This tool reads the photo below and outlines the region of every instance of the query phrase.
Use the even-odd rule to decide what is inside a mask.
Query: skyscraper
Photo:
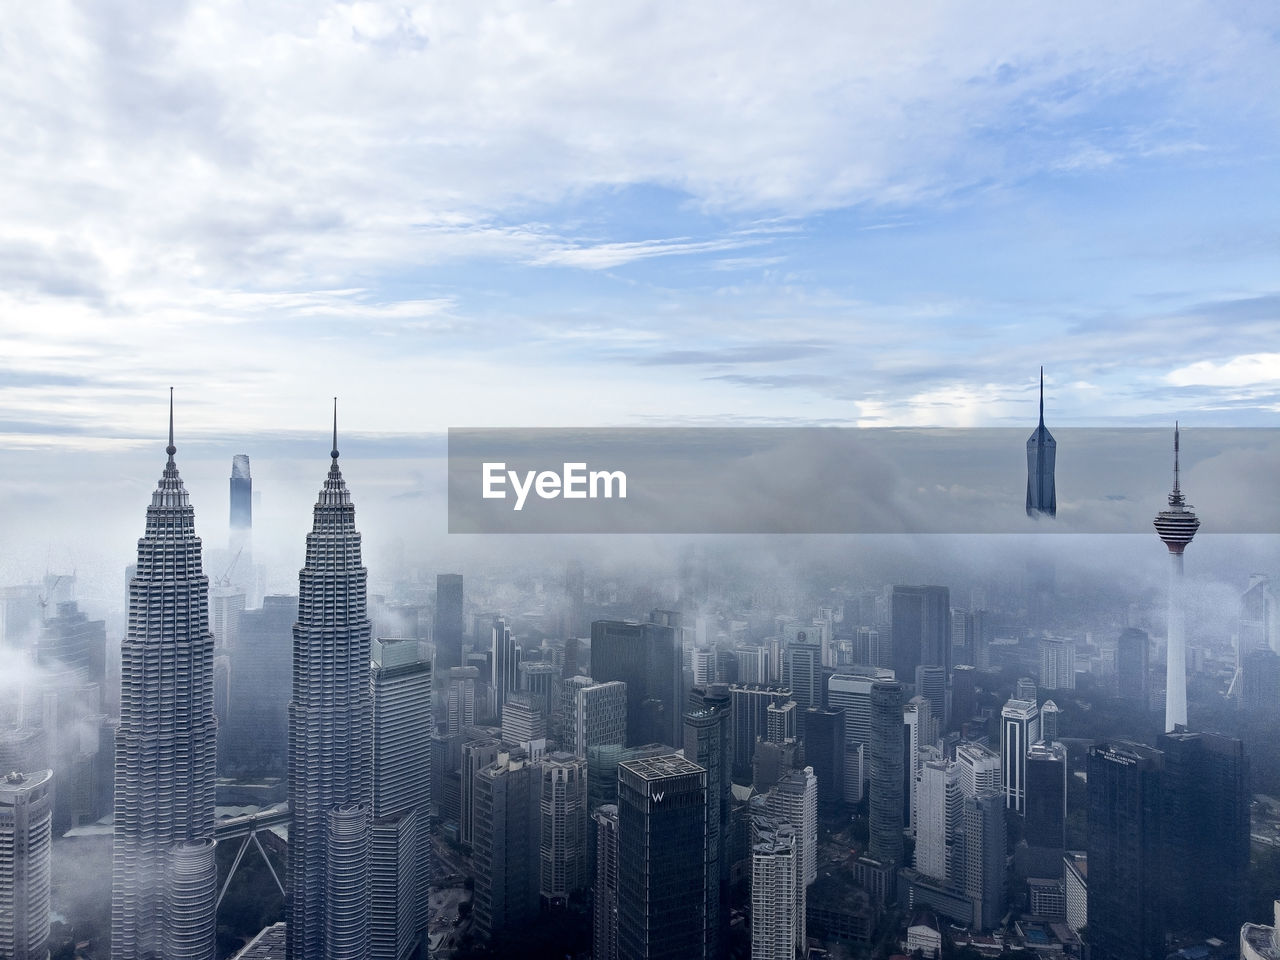
[[[818,644],[803,642],[788,644],[784,656],[783,685],[791,688],[793,701],[798,705],[797,715],[798,721],[804,709],[823,705],[821,677],[822,659],[822,647]],[[807,633],[802,631],[798,636],[806,637]],[[797,735],[804,735],[801,728]]]
[[[973,719],[977,709],[976,684],[976,667],[968,664],[959,664],[954,667],[951,675],[952,695],[951,728],[960,729],[963,724]]]
[[[869,837],[869,856],[883,863],[901,864],[903,859],[904,797],[903,696],[902,684],[895,680],[877,680],[872,685],[871,696]]]
[[[820,806],[831,807],[844,803],[845,719],[845,711],[841,709],[810,708],[806,711],[805,728],[805,759],[813,769],[818,783],[818,798]]]
[[[540,814],[541,780],[538,767],[520,752],[498,754],[498,760],[477,772],[474,778],[473,844],[475,868],[474,910],[477,930],[482,937],[491,939],[508,934],[537,916],[539,907],[540,859]]]
[[[686,960],[704,956],[706,770],[678,755],[671,754],[644,759],[625,760],[618,765],[618,955],[621,960]]]
[[[893,658],[893,666],[896,677],[905,682],[914,680],[916,667],[923,665],[943,666],[945,676],[950,670],[951,631],[950,592],[946,586],[900,586],[892,587],[890,608]]]
[[[587,813],[587,771],[585,759],[563,752],[548,754],[541,763],[540,826],[540,893],[543,903],[549,906],[563,906],[571,896],[584,889],[588,882]]]
[[[1028,474],[1026,504],[1026,512],[1028,516],[1046,515],[1051,517],[1056,516],[1056,493],[1055,480],[1056,442],[1045,426],[1044,409],[1043,366],[1040,377],[1039,424],[1027,442],[1027,466]]]
[[[771,686],[743,685],[733,685],[728,689],[731,700],[732,776],[735,783],[750,783],[752,776],[752,762],[757,740],[766,736],[768,729],[768,709],[770,705],[781,706],[791,700],[790,689]]]
[[[460,831],[460,839],[463,845],[470,847],[474,841],[474,805],[475,774],[497,760],[502,747],[501,741],[495,738],[483,738],[466,741],[460,745],[460,813],[459,817]]]
[[[1162,788],[1162,841],[1166,859],[1162,875],[1165,882],[1166,923],[1172,932],[1203,936],[1210,935],[1230,941],[1245,921],[1250,858],[1250,816],[1249,765],[1242,740],[1220,735],[1179,730],[1159,737],[1158,745],[1164,756]]]
[[[241,546],[245,543],[252,526],[252,483],[249,458],[247,454],[236,454],[233,458],[229,487],[230,518],[229,523],[232,534],[233,549],[238,548],[237,537]]]
[[[1045,743],[1032,744],[1027,752],[1024,838],[1029,847],[1052,851],[1051,855],[1043,858],[1046,864],[1056,865],[1060,863],[1065,850],[1066,832],[1067,760],[1065,747],[1060,743]]]
[[[1006,900],[1005,877],[1006,821],[1000,793],[996,790],[963,799],[964,849],[964,891],[972,906],[972,926],[977,929],[987,930],[995,927],[1004,913]]]
[[[1022,814],[1025,808],[1027,752],[1031,745],[1040,741],[1039,710],[1035,700],[1010,699],[1003,707],[1001,715],[1001,765],[1002,783],[1007,807]]]
[[[619,864],[618,835],[618,806],[605,803],[594,810],[592,817],[596,825],[596,873],[594,887],[592,954],[593,960],[618,960],[618,921],[619,895],[618,886]]]
[[[893,670],[885,668],[864,667],[830,677],[827,682],[827,700],[830,708],[844,710],[846,746],[844,762],[844,798],[846,802],[857,802],[862,799],[869,770],[872,718],[871,699],[872,688],[877,681],[894,679]]]
[[[977,796],[982,793],[1001,787],[1001,759],[999,755],[982,744],[971,742],[961,742],[956,749],[956,760],[960,770],[960,779],[961,789],[965,796]]]
[[[176,845],[189,840],[213,839],[216,729],[213,707],[213,640],[208,621],[208,581],[201,566],[201,542],[194,532],[194,514],[174,460],[173,413],[171,391],[168,460],[147,512],[144,536],[138,542],[137,572],[130,583],[128,632],[121,645],[121,715],[116,740],[116,757],[112,905],[112,957],[143,959],[160,956],[168,939],[186,931],[166,928],[163,909],[165,878]],[[207,917],[198,913],[177,922],[202,928]],[[212,919],[214,903],[208,902],[203,913]],[[214,943],[208,942],[207,957],[213,957]]]
[[[751,865],[751,960],[792,960],[805,942],[805,926],[806,886],[801,875],[800,854],[802,845],[792,824],[767,814],[758,814],[752,818]]]
[[[279,693],[291,687],[292,663],[292,628],[298,617],[298,597],[282,595],[266,595],[261,609],[245,611],[241,620],[239,642],[231,653],[230,720],[226,731],[219,730],[220,741],[225,737],[228,742],[223,752],[230,770],[257,776],[286,776],[288,767],[289,718],[287,702]]]
[[[330,467],[313,510],[313,530],[307,535],[305,564],[299,575],[299,618],[293,629],[293,688],[289,711],[289,778],[291,809],[289,836],[288,928],[287,955],[290,960],[334,960],[338,957],[363,958],[368,952],[369,850],[372,798],[372,699],[370,691],[371,629],[366,600],[367,569],[361,563],[361,536],[355,528],[353,503],[338,466],[336,403]]]
[[[925,761],[922,766],[918,796],[919,807],[915,861],[915,868],[921,873],[938,881],[957,880],[952,871],[953,847],[961,831],[963,807],[963,795],[960,788],[960,772],[958,764],[939,758]]]
[[[679,742],[683,711],[682,696],[682,663],[675,627],[652,622],[618,621],[597,621],[592,624],[591,673],[598,682],[621,681],[627,684],[627,746],[658,742],[674,745]]]
[[[766,806],[771,815],[790,824],[795,829],[798,847],[798,869],[801,882],[807,886],[815,881],[817,876],[817,782],[812,767],[806,767],[802,770],[789,772],[781,778],[765,797]]]
[[[730,782],[728,760],[728,717],[726,712],[710,706],[685,713],[682,745],[685,758],[706,770],[705,895],[705,957],[719,957],[721,926],[727,915],[722,917],[722,901],[727,907],[727,899],[722,896],[722,881],[728,877],[727,863],[724,863]]]
[[[430,882],[430,760],[432,668],[425,643],[412,639],[378,640],[372,644],[371,684],[373,707],[373,782],[370,863],[371,892],[370,957],[374,960],[400,960],[413,949],[418,935],[426,930],[428,886]]]
[[[1134,628],[1125,628],[1117,639],[1116,666],[1116,693],[1119,698],[1138,704],[1143,710],[1147,709],[1149,690],[1149,637],[1145,631]]]
[[[1064,638],[1045,638],[1040,641],[1040,687],[1047,690],[1075,689],[1075,642]]]
[[[51,912],[51,866],[53,791],[53,770],[24,773],[13,771],[0,777],[0,955],[11,960],[46,960],[48,953]]]
[[[585,678],[589,684],[576,687],[571,743],[575,755],[585,758],[589,747],[606,744],[624,744],[626,733],[627,688],[625,683],[619,681],[591,684],[589,678]]]
[[[942,667],[937,665],[919,665],[915,672],[915,692],[930,703],[930,714],[934,727],[926,742],[931,742],[948,728],[946,702],[947,671]]]
[[[436,604],[434,614],[432,637],[435,645],[435,670],[440,671],[450,667],[462,666],[463,608],[463,576],[459,574],[438,574],[436,584]]]
[[[504,707],[509,696],[518,690],[518,656],[515,644],[505,619],[495,618],[492,625],[491,649],[495,703],[495,715],[499,721],[502,719]]]
[[[1162,753],[1148,746],[1122,741],[1112,741],[1091,745],[1088,755],[1088,858],[1087,915],[1091,952],[1095,960],[1163,960],[1165,955],[1162,880],[1161,791]],[[1179,864],[1176,869],[1197,869],[1200,864]]]
[[[1199,526],[1199,521],[1180,489],[1179,466],[1179,430],[1175,424],[1174,449],[1174,487],[1168,498],[1168,509],[1159,513],[1153,522],[1159,536],[1168,549],[1170,557],[1170,571],[1168,601],[1168,636],[1166,678],[1166,704],[1165,731],[1173,731],[1178,725],[1187,726],[1185,625],[1182,599],[1183,581],[1183,555],[1185,548],[1192,540]]]

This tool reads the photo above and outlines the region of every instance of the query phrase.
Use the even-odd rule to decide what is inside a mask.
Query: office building
[[[960,730],[962,725],[974,719],[977,712],[976,668],[968,664],[958,664],[952,669],[951,720],[948,729]]]
[[[554,689],[560,678],[560,668],[547,661],[524,661],[519,667],[520,691],[531,696],[533,705],[543,716],[549,726],[554,698]]]
[[[1185,615],[1183,604],[1183,557],[1186,546],[1191,542],[1199,526],[1199,521],[1180,489],[1179,466],[1179,431],[1175,424],[1174,447],[1174,487],[1168,498],[1168,509],[1159,513],[1153,522],[1159,536],[1167,548],[1170,556],[1170,572],[1168,594],[1168,640],[1166,660],[1165,729],[1167,733],[1187,724]]]
[[[565,752],[547,754],[541,764],[540,829],[540,878],[539,891],[543,904],[549,907],[561,907],[574,895],[585,889],[589,880],[589,870],[587,794],[587,773],[586,760]]]
[[[687,759],[673,754],[645,759],[625,760],[618,765],[618,955],[621,960],[682,960],[702,956],[705,942],[705,885],[706,771]]]
[[[455,734],[476,723],[476,688],[479,672],[475,667],[455,667],[447,669],[445,677],[447,693],[445,707],[445,729],[450,734]]]
[[[1242,741],[1226,736],[1180,730],[1159,737],[1158,746],[1163,755],[1162,806],[1166,923],[1171,932],[1194,936],[1209,936],[1230,941],[1245,921],[1250,860],[1250,817],[1249,764]]]
[[[750,783],[753,775],[752,764],[757,741],[767,737],[768,727],[768,706],[783,706],[792,699],[789,689],[775,686],[731,685],[729,691],[731,702],[732,768],[733,782]]]
[[[795,829],[798,846],[799,873],[801,880],[806,886],[814,882],[817,876],[817,781],[811,767],[806,767],[802,770],[793,771],[782,777],[765,796],[765,805],[771,815],[790,824]]]
[[[854,804],[862,799],[868,774],[871,731],[871,691],[876,680],[894,680],[893,670],[887,668],[865,667],[834,675],[827,680],[827,701],[830,709],[844,709],[846,746],[844,768],[844,800]]]
[[[372,624],[367,614],[367,571],[361,560],[361,536],[355,526],[354,504],[339,468],[335,414],[331,464],[313,511],[313,528],[306,538],[305,566],[300,570],[298,620],[293,629],[293,685],[289,713],[289,791],[291,806],[287,911],[289,960],[328,960],[335,957],[364,957],[367,953],[369,903],[368,852],[372,809],[373,741],[370,678]]]
[[[1163,960],[1165,954],[1162,872],[1161,787],[1163,760],[1162,752],[1144,745],[1119,740],[1094,744],[1089,749],[1087,765],[1088,801],[1087,915],[1091,953],[1094,960]]]
[[[505,705],[510,696],[519,690],[518,683],[519,653],[505,619],[495,618],[492,623],[491,632],[491,645],[492,683],[494,694],[494,715],[501,722]]]
[[[587,679],[587,684],[574,683],[575,699],[573,709],[572,748],[575,755],[585,758],[589,747],[607,744],[623,745],[626,737],[627,705],[627,689],[625,683],[618,681],[603,683],[592,683],[589,678],[572,678],[576,680]]]
[[[737,683],[744,685],[766,685],[769,681],[769,656],[766,648],[758,646],[747,646],[734,649],[733,654],[737,662]]]
[[[893,586],[890,601],[891,629],[893,655],[892,664],[896,676],[908,683],[915,677],[915,668],[922,665],[942,666],[945,677],[950,670],[951,629],[949,588],[942,586],[900,586]]]
[[[801,712],[810,707],[823,706],[822,685],[822,648],[820,644],[801,641],[789,644],[785,649],[784,660],[783,685],[791,689],[792,697]],[[807,637],[807,632],[802,631],[797,635],[802,638]]]
[[[165,876],[176,843],[213,837],[216,764],[216,723],[213,710],[213,640],[208,621],[208,582],[201,565],[201,540],[196,536],[193,510],[176,466],[171,395],[168,459],[147,511],[144,535],[138,542],[137,569],[129,584],[128,630],[121,644],[120,721],[116,737],[111,946],[112,957],[146,957],[160,954],[170,938],[185,939],[194,927],[202,930],[213,913],[213,904],[175,920],[183,930],[163,921]]]
[[[1001,772],[1001,756],[984,745],[966,741],[958,744],[956,750],[956,761],[959,767],[961,791],[964,795],[973,797],[1002,787]]]
[[[426,929],[430,867],[431,739],[432,665],[427,644],[414,639],[373,641],[370,679],[373,711],[373,790],[369,873],[371,882],[370,953],[371,960],[399,960],[409,954]]]
[[[496,762],[503,747],[501,741],[495,738],[483,738],[464,740],[460,748],[460,793],[459,830],[460,842],[465,846],[472,846],[474,838],[474,797],[475,775],[482,769]]]
[[[1272,926],[1250,923],[1246,923],[1241,927],[1239,935],[1240,960],[1280,960],[1280,899],[1274,902],[1274,921]]]
[[[1035,700],[1010,699],[1003,707],[1001,717],[1001,776],[1007,807],[1019,813],[1024,813],[1026,792],[1026,764],[1027,752],[1031,745],[1040,741],[1039,710]]]
[[[1280,655],[1270,649],[1259,649],[1249,652],[1244,656],[1241,668],[1240,697],[1241,708],[1253,717],[1261,719],[1273,718],[1280,709]]]
[[[1040,743],[1031,744],[1026,753],[1026,786],[1023,837],[1028,846],[1053,851],[1048,864],[1055,867],[1060,862],[1065,850],[1066,836],[1067,758],[1065,747],[1060,743]]]
[[[813,769],[818,783],[818,801],[820,806],[830,808],[844,803],[845,721],[845,711],[841,709],[810,708],[806,711],[804,752],[806,761]]]
[[[915,869],[935,881],[956,881],[952,867],[954,845],[961,833],[964,797],[961,791],[959,764],[940,758],[926,760],[921,766],[915,854]]]
[[[871,727],[869,749],[870,756],[869,857],[882,863],[901,864],[903,860],[904,792],[905,771],[903,741],[903,685],[895,680],[877,680],[871,686]]]
[[[1135,704],[1145,711],[1150,693],[1149,674],[1149,637],[1145,631],[1134,628],[1126,628],[1118,636],[1116,654],[1116,691],[1119,698]]]
[[[752,818],[751,870],[751,960],[794,960],[798,950],[804,950],[806,937],[806,885],[802,879],[800,862],[802,842],[791,824],[767,814],[758,814]]]
[[[681,657],[675,627],[652,622],[618,621],[596,621],[592,626],[592,675],[598,682],[621,681],[627,685],[627,746],[656,742],[672,744],[679,742],[683,709]]]
[[[436,580],[436,601],[433,620],[432,638],[435,646],[435,669],[442,673],[445,669],[462,666],[463,619],[464,599],[462,574],[438,574]]]
[[[222,763],[224,775],[283,778],[287,776],[289,723],[288,702],[279,692],[291,687],[292,667],[292,628],[298,617],[298,597],[283,595],[264,596],[261,608],[245,611],[241,618],[237,645],[230,655],[229,721],[225,728],[219,727],[219,741],[226,740]]]
[[[515,692],[508,695],[507,702],[502,715],[501,726],[503,743],[508,746],[522,748],[536,761],[546,749],[546,723],[542,713],[537,708],[531,695],[523,692]]]
[[[619,890],[618,807],[614,804],[604,804],[594,809],[592,816],[595,826],[596,849],[592,941],[592,960],[618,960],[618,906]]]
[[[943,667],[934,665],[920,665],[915,670],[915,693],[928,701],[930,705],[930,712],[934,728],[927,741],[931,742],[948,728],[947,695],[946,697],[947,673]]]
[[[923,752],[933,742],[930,733],[933,723],[930,713],[930,702],[922,697],[917,696],[912,698],[903,706],[904,789],[907,828],[914,837],[916,829],[917,813],[917,793]]]
[[[671,754],[676,749],[670,745],[653,743],[632,747],[610,744],[589,747],[587,753],[588,775],[588,808],[592,810],[604,804],[616,804],[618,799],[618,765],[625,760],[642,759]]]
[[[1044,742],[1051,743],[1060,739],[1061,733],[1061,719],[1062,711],[1053,700],[1047,700],[1040,706],[1040,730],[1041,738]]]
[[[53,770],[26,772],[11,771],[0,777],[0,956],[17,960],[43,960],[47,958],[51,916],[51,878],[52,824],[54,801]]]
[[[1005,877],[1006,822],[1002,794],[998,791],[991,791],[975,797],[964,797],[963,804],[964,843],[964,891],[972,906],[972,924],[975,929],[990,930],[996,926],[1005,912],[1006,900]]]
[[[500,753],[496,761],[478,771],[474,777],[473,846],[475,873],[473,909],[477,934],[488,940],[504,939],[515,934],[521,926],[536,918],[539,909],[540,867],[541,779],[538,766],[518,751]]]
[[[721,929],[727,922],[727,896],[722,886],[728,875],[728,864],[725,860],[730,792],[728,712],[711,706],[688,711],[684,719],[683,756],[706,771],[706,794],[704,943],[705,957],[720,956]]]
[[[1056,489],[1055,484],[1056,442],[1044,424],[1044,403],[1043,368],[1041,368],[1039,412],[1039,424],[1027,442],[1027,476],[1026,512],[1029,517],[1056,517]]]

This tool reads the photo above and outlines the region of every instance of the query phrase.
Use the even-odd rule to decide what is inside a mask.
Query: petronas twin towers
[[[112,957],[116,960],[213,960],[215,947],[216,864],[214,857],[215,722],[213,707],[213,638],[209,629],[208,590],[192,508],[176,467],[171,393],[168,460],[147,513],[145,533],[139,541],[137,574],[129,582],[128,634],[122,643],[121,722],[117,737],[112,904]],[[338,465],[335,409],[332,461],[316,504],[300,580],[299,618],[294,627],[293,686],[290,705],[289,780],[291,806],[287,955],[292,960],[363,958],[368,955],[369,879],[372,785],[371,623],[367,615],[366,580],[353,505]]]

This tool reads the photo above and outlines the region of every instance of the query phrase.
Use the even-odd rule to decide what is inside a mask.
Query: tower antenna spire
[[[174,389],[171,385],[170,390],[169,419],[168,446],[166,448],[170,466],[174,463],[174,456],[176,449],[174,442],[174,422],[173,397]]]
[[[1179,426],[1177,421],[1175,421],[1175,435],[1174,442],[1175,464],[1175,473],[1174,494],[1180,492],[1180,475],[1179,452]]]
[[[333,410],[333,436],[331,452],[331,456],[335,461],[339,458],[339,453],[337,445],[337,399],[336,395],[333,399],[334,403]]]
[[[1044,393],[1043,370],[1043,366],[1040,367],[1040,386],[1039,409],[1039,423],[1042,428],[1044,425]]]

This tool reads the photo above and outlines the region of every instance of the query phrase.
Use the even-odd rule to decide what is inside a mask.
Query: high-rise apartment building
[[[804,949],[806,933],[806,885],[803,880],[800,857],[803,844],[791,824],[768,814],[756,814],[751,822],[751,960],[794,960],[798,949]]]
[[[591,815],[595,825],[596,849],[592,941],[592,960],[618,960],[619,861],[618,832],[618,808],[614,803],[597,806]]]
[[[811,766],[802,770],[792,771],[781,778],[765,797],[766,807],[771,815],[790,824],[795,829],[798,846],[799,875],[802,883],[806,885],[813,883],[817,876],[817,781]]]
[[[51,869],[53,797],[53,770],[26,772],[10,771],[0,777],[0,956],[17,960],[45,960],[48,956],[51,913]]]
[[[705,890],[706,770],[679,755],[672,754],[644,759],[626,760],[618,764],[618,960],[684,960],[702,956],[705,942]]]
[[[290,804],[287,960],[330,960],[365,957],[368,951],[369,881],[368,869],[373,787],[373,714],[370,678],[372,624],[367,614],[367,571],[361,560],[361,536],[355,526],[354,506],[339,467],[335,417],[331,464],[313,511],[313,530],[307,535],[305,563],[299,574],[298,620],[293,629],[293,688],[289,711],[289,782]]]
[[[1070,690],[1075,688],[1075,665],[1076,647],[1074,641],[1067,638],[1043,638],[1040,642],[1040,688],[1048,690]]]
[[[941,758],[926,760],[921,766],[915,856],[915,869],[936,881],[956,881],[952,867],[954,848],[957,838],[961,833],[963,806],[959,765]]]
[[[208,621],[208,579],[202,571],[200,539],[195,534],[193,510],[176,467],[171,396],[168,459],[146,515],[145,535],[138,541],[138,568],[129,583],[129,620],[121,648],[121,712],[116,745],[111,954],[118,958],[160,957],[169,938],[186,939],[192,928],[203,929],[213,915],[213,903],[166,923],[164,907],[165,880],[176,846],[186,841],[213,840],[217,729],[213,708],[213,640]],[[209,940],[206,955],[212,960],[214,944]]]

